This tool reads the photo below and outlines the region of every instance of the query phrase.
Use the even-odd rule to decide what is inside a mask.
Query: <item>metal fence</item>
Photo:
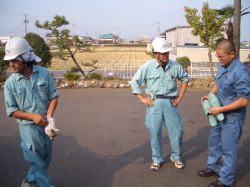
[[[94,72],[102,74],[103,77],[111,77],[109,76],[117,77],[125,79],[131,79],[139,68],[145,63],[148,61],[142,60],[127,60],[125,61],[104,61],[102,62],[103,66],[98,67],[98,69],[94,71]],[[211,78],[210,67],[210,66],[209,62],[192,62],[190,67],[188,68],[188,72],[189,78],[198,79],[207,79]],[[213,62],[213,67],[214,75],[216,75],[218,68],[219,62]],[[244,62],[244,64],[250,71],[250,62]]]
[[[199,79],[207,79],[211,78],[210,67],[210,66],[209,62],[192,62],[190,67],[188,69],[188,73],[190,78]],[[218,68],[218,66],[219,62],[213,62],[213,67],[214,75],[216,75]]]
[[[98,67],[98,69],[94,72],[102,74],[103,77],[107,77],[112,76],[121,78],[126,79],[131,79],[139,68],[147,61],[129,60],[131,61],[126,60],[128,61],[116,61],[114,62],[113,60],[111,64],[109,60],[103,63],[107,65],[105,66]],[[190,78],[199,79],[209,79],[211,76],[210,71],[210,67],[209,62],[192,62],[190,68],[189,66],[187,74],[188,73]],[[213,62],[213,66],[214,74],[218,73],[217,72],[217,69],[219,62]]]
[[[98,61],[98,65],[97,63],[96,65],[98,68],[93,72],[102,74],[103,77],[116,77],[126,79],[131,79],[139,68],[145,63],[149,60],[119,60],[117,61],[113,60],[111,61]],[[83,67],[83,69],[87,74],[90,69],[91,71],[91,67]],[[83,64],[88,62],[90,61],[81,61]]]

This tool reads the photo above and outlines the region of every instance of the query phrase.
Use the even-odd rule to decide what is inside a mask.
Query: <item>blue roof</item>
[[[112,39],[116,36],[113,34],[102,34],[104,35],[100,35],[99,38],[100,39]]]

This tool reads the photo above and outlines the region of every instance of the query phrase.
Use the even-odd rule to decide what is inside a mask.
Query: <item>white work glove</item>
[[[50,138],[52,140],[58,136],[58,131],[59,131],[55,126],[55,119],[53,118],[48,119],[46,120],[50,123],[45,127],[45,132]]]

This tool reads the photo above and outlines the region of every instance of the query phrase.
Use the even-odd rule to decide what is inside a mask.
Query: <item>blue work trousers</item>
[[[21,140],[21,145],[23,149],[24,160],[31,165],[26,178],[29,182],[34,182],[38,184],[39,187],[54,187],[54,184],[51,178],[47,172],[52,156],[52,142],[48,136],[45,133],[44,127],[41,127],[37,125],[27,125],[19,124]]]
[[[163,163],[162,152],[161,136],[162,132],[162,123],[164,122],[165,127],[168,133],[170,144],[171,152],[171,156],[173,160],[178,161],[182,161],[182,137],[183,131],[182,129],[183,125],[182,120],[177,109],[177,108],[172,106],[171,99],[157,99],[153,102],[154,106],[155,107],[148,107],[146,111],[146,118],[145,123],[146,127],[150,130],[150,134],[152,154],[152,159],[154,163]]]
[[[228,122],[224,124],[221,122],[217,121],[217,126],[211,129],[210,138],[209,136],[208,145],[208,149],[209,153],[208,156],[207,167],[212,169],[217,173],[220,175],[219,181],[220,181],[226,185],[233,186],[236,167],[237,167],[238,155],[238,142],[241,136],[242,132],[242,128],[244,124],[244,119],[236,119],[236,120]],[[222,165],[220,162],[220,158],[222,158]]]

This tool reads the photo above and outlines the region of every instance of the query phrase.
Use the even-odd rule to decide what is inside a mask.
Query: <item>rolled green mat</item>
[[[211,106],[211,108],[216,107],[221,107],[221,104],[219,100],[215,94],[211,93],[209,93],[208,96],[208,101],[210,102]],[[225,114],[221,113],[217,115],[216,116],[219,121],[223,121],[224,119],[224,115]]]
[[[203,108],[205,114],[208,119],[211,126],[214,127],[217,125],[216,119],[215,119],[214,115],[208,113],[210,112],[208,108],[211,108],[211,105],[208,100],[203,100],[202,104]]]

